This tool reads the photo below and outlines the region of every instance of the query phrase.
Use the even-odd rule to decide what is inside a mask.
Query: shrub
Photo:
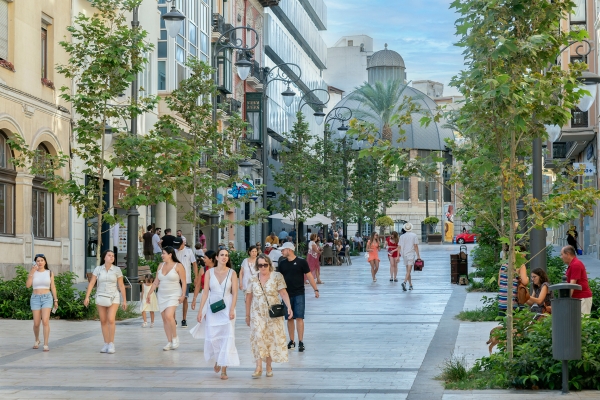
[[[457,382],[463,380],[467,377],[468,372],[467,368],[467,364],[465,356],[458,356],[451,354],[450,358],[444,360],[442,367],[442,373],[440,378],[446,382]]]
[[[234,250],[229,252],[230,260],[233,268],[239,276],[239,273],[243,260],[248,257],[248,253],[245,251],[238,251]]]
[[[480,308],[476,308],[475,310],[462,311],[456,316],[459,320],[466,321],[478,322],[487,321],[495,321],[498,316],[498,303],[497,296],[490,297],[484,296],[482,300],[484,305]]]
[[[561,387],[561,361],[552,359],[552,323],[551,318],[546,318],[536,322],[532,322],[533,314],[527,311],[515,313],[514,357],[510,361],[505,351],[505,342],[500,342],[498,346],[501,352],[478,360],[472,370],[473,374],[466,379],[476,379],[482,374],[488,377],[495,377],[493,381],[488,383],[493,387],[505,387],[549,389],[553,390]],[[582,359],[569,361],[569,385],[571,389],[582,390],[587,389],[600,390],[600,320],[585,316],[582,320]],[[497,335],[502,338],[506,336],[506,330],[505,326],[498,331]]]
[[[32,292],[31,288],[25,288],[28,272],[23,266],[16,266],[16,276],[13,280],[6,281],[0,278],[0,318],[23,319],[32,319],[33,317],[30,307],[30,299]],[[58,317],[62,319],[86,319],[92,317],[95,309],[93,299],[91,299],[91,307],[87,308],[83,306],[83,299],[85,296],[85,292],[76,290],[73,286],[77,276],[71,272],[65,272],[53,275],[59,302],[59,306],[56,313],[53,317]]]
[[[595,318],[600,318],[600,278],[596,278],[588,280],[589,284],[593,296],[592,301],[592,311],[591,316]]]
[[[437,217],[431,216],[430,217],[426,217],[423,221],[424,224],[431,225],[435,225],[439,223],[439,219]]]

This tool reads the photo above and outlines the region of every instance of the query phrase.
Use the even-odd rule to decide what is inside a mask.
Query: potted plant
[[[423,220],[423,224],[428,227],[427,242],[432,244],[435,243],[442,244],[442,233],[435,231],[435,229],[440,220],[436,217],[428,217]],[[428,233],[432,231],[434,233]]]

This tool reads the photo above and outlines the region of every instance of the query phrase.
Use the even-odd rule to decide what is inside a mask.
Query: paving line
[[[133,370],[147,371],[213,371],[213,367],[130,367],[108,366],[88,366],[82,365],[74,366],[50,365],[48,366],[44,365],[43,369],[66,370],[78,370],[117,371],[135,371]],[[277,372],[294,372],[298,371],[321,372],[338,373],[342,372],[363,373],[386,373],[409,372],[418,372],[420,368],[387,368],[383,367],[379,368],[343,368],[295,367],[281,368],[277,367]],[[0,369],[0,371],[21,370],[31,370],[31,366],[8,366]],[[234,367],[234,371],[254,371],[255,368]]]
[[[277,388],[220,387],[207,388],[203,387],[193,388],[169,387],[158,386],[150,387],[119,387],[67,386],[0,386],[0,391],[5,390],[32,391],[42,391],[69,392],[73,391],[96,392],[152,392],[199,393],[197,392],[208,393],[262,393],[292,394],[296,393],[303,394],[405,394],[410,391],[406,389],[363,389],[359,388],[347,389],[293,388],[289,389]]]

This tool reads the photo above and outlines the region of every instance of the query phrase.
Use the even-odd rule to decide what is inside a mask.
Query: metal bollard
[[[569,393],[568,364],[568,360],[577,360],[581,359],[581,300],[571,298],[570,290],[582,290],[580,285],[567,283],[567,277],[563,275],[563,283],[552,285],[548,288],[559,293],[557,298],[552,299],[552,342],[553,358],[557,360],[562,360],[562,394]]]

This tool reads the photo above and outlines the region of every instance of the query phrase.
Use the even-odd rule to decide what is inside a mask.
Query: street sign
[[[573,166],[574,170],[580,170],[580,169],[584,170],[584,172],[583,176],[595,176],[596,174],[596,168],[594,164],[592,163],[573,163]]]

